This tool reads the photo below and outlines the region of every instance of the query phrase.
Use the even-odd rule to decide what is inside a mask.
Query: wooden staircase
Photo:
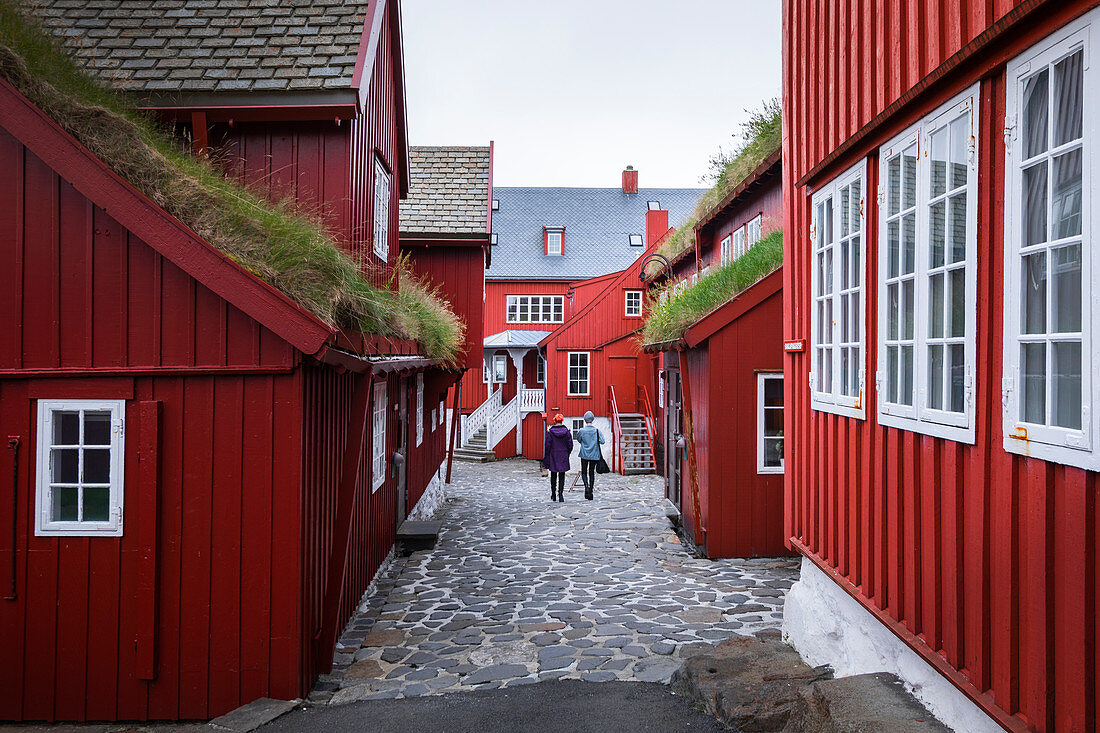
[[[487,429],[482,427],[467,440],[465,444],[454,449],[453,456],[457,459],[474,462],[489,462],[495,460],[495,452],[487,447]]]
[[[639,413],[619,413],[619,422],[621,432],[619,438],[619,450],[622,462],[622,473],[626,475],[641,474],[651,474],[655,472],[655,466],[653,458],[653,448],[643,415]]]

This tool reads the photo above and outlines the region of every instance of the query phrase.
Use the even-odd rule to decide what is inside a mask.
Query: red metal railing
[[[652,463],[655,473],[657,467],[655,455],[655,419],[647,388],[643,385],[638,387],[638,391],[640,395],[638,402],[642,412],[647,434]]]
[[[615,464],[617,463],[620,474],[625,476],[625,463],[622,458],[621,452],[622,436],[622,431],[616,397],[614,387],[609,384],[609,402],[612,425],[613,444],[612,463],[612,470],[615,470]]]

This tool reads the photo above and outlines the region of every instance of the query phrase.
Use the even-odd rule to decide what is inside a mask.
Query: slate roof
[[[576,280],[600,276],[624,269],[642,255],[646,247],[629,245],[629,234],[642,235],[644,242],[647,202],[653,200],[669,212],[669,224],[675,228],[691,214],[704,189],[641,188],[637,194],[624,194],[620,188],[572,188],[494,187],[493,195],[499,202],[499,210],[493,212],[493,231],[497,236],[497,245],[492,247],[493,268],[486,271],[486,279],[553,279]],[[543,227],[565,226],[564,255],[544,255]]]
[[[23,5],[63,42],[68,51],[105,82],[126,90],[152,93],[313,91],[350,88],[369,1],[347,0],[24,0]]]
[[[489,201],[490,147],[424,146],[410,147],[410,180],[408,197],[400,202],[400,233],[478,235],[487,236]]]

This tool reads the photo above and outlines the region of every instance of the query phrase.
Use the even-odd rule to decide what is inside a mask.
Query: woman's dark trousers
[[[581,473],[585,488],[585,498],[589,500],[593,499],[593,495],[595,476],[595,472],[597,460],[582,459],[581,464]]]
[[[564,488],[565,472],[554,472],[550,472],[551,494],[551,500],[554,501],[555,499],[560,502],[564,502],[563,494]]]

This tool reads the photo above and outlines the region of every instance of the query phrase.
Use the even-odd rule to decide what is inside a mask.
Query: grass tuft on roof
[[[649,314],[643,328],[642,340],[646,345],[678,340],[695,323],[712,311],[726,303],[780,267],[783,259],[782,229],[775,229],[747,250],[741,257],[700,278],[696,284],[679,290],[676,284],[671,284],[660,291],[649,303]],[[662,303],[662,293],[668,293]]]
[[[750,113],[750,118],[742,127],[742,141],[729,157],[716,160],[722,167],[715,184],[700,197],[691,216],[686,220],[658,248],[656,252],[672,260],[694,245],[694,231],[696,224],[700,221],[772,154],[779,150],[781,143],[781,105],[777,98],[764,103],[760,109]],[[654,275],[661,267],[656,263],[646,268],[648,275]]]
[[[418,340],[428,357],[452,363],[463,340],[462,324],[434,289],[414,281],[405,262],[394,272],[399,285],[408,285],[406,293],[374,286],[313,215],[288,201],[273,202],[228,179],[211,162],[197,159],[179,148],[173,139],[131,104],[124,94],[98,83],[58,45],[52,36],[19,10],[14,0],[0,0],[0,75],[124,179],[242,267],[264,279],[328,325],[351,331]]]

